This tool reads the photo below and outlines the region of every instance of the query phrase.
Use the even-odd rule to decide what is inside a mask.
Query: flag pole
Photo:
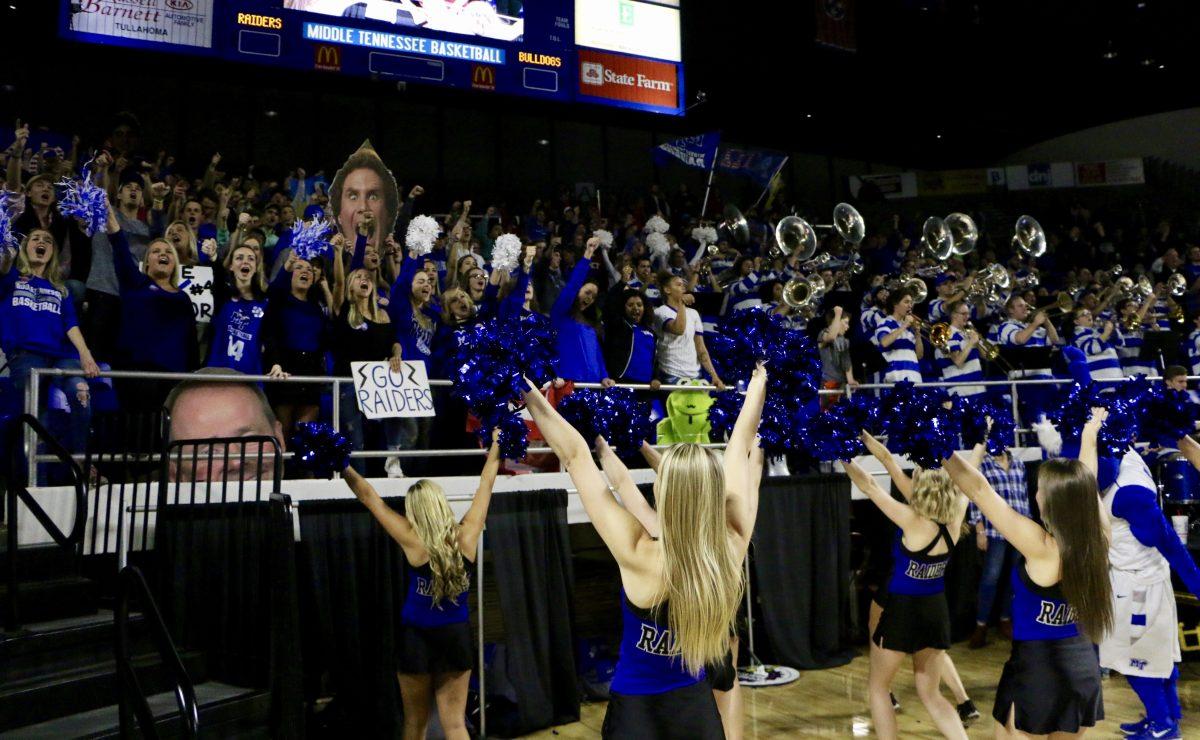
[[[705,217],[711,189],[715,173],[715,166],[718,152],[714,149],[713,158],[708,177],[700,216],[698,220],[703,221]]]
[[[766,186],[752,207],[753,208],[757,207],[769,191],[776,178],[779,176],[788,160],[788,156],[785,156],[783,161],[769,180]]]

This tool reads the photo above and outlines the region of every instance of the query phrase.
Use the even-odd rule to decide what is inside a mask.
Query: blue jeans
[[[1014,549],[1005,539],[989,538],[987,551],[983,554],[983,565],[978,595],[977,624],[988,624],[996,597],[1001,590],[1005,591],[1000,610],[1001,619],[1009,619],[1011,614],[1011,594],[1007,592],[1003,579],[1007,571],[1005,567],[1006,560],[1011,563]]]
[[[339,383],[340,391],[339,419],[340,431],[352,444],[352,450],[363,450],[366,440],[367,425],[380,425],[388,449],[405,449],[405,423],[416,420],[404,419],[386,419],[375,421],[367,419],[358,408],[353,383]],[[358,458],[351,461],[351,466],[362,475],[367,475],[367,459]],[[415,430],[410,437],[415,438]]]
[[[78,398],[78,387],[80,383],[87,385],[87,379],[81,375],[66,377],[43,377],[40,382],[37,417],[44,427],[50,428],[48,400],[50,386],[59,388],[66,397],[70,411],[70,421],[69,436],[64,445],[73,453],[80,453],[86,450],[91,418],[91,398],[85,406]],[[7,356],[8,364],[14,386],[23,403],[33,368],[48,368],[68,370],[80,370],[80,361],[75,358],[58,358],[31,352],[16,350]]]

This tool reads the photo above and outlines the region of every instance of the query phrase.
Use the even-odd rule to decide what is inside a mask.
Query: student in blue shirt
[[[214,316],[212,323],[212,337],[207,366],[230,368],[248,375],[263,375],[262,348],[262,326],[268,305],[265,275],[256,242],[247,240],[230,251],[224,260],[212,263],[213,273]],[[216,255],[216,242],[210,239],[202,246],[202,252],[211,259]],[[278,377],[285,377],[281,365],[271,365],[269,374]]]
[[[410,250],[401,264],[398,276],[392,287],[388,312],[402,350],[401,355],[404,361],[423,361],[428,369],[433,369],[435,333],[440,317],[433,299],[437,285],[435,272],[423,269],[430,262],[428,256],[419,256]],[[433,419],[428,417],[401,419],[400,443],[392,449],[428,449]],[[392,457],[385,464],[389,477],[401,477],[403,473],[399,458]],[[411,459],[409,474],[420,467],[419,461]]]
[[[99,369],[80,330],[72,301],[68,297],[60,275],[57,245],[49,230],[33,229],[23,241],[15,257],[6,252],[0,261],[0,344],[3,348],[15,388],[22,398],[33,367],[83,371],[77,376],[53,379],[69,400],[72,419],[72,449],[80,452],[85,444],[90,416],[90,397],[86,377],[97,377]],[[44,395],[38,402],[38,409],[45,408]],[[43,395],[50,384],[44,382],[41,387]]]
[[[333,302],[328,283],[324,280],[325,260],[319,256],[305,261],[290,253],[282,270],[272,283],[262,329],[266,364],[272,366],[279,365],[282,371],[294,376],[326,376],[326,354],[330,348],[332,337],[328,306]],[[319,413],[320,397],[326,386],[315,384],[282,383],[272,385],[267,391],[286,436],[298,423],[315,421]]]
[[[635,289],[625,289],[621,299],[606,318],[604,344],[606,366],[617,371],[616,378],[617,382],[659,385],[658,380],[654,378],[655,356],[657,339],[652,328],[652,312],[643,293]]]
[[[558,374],[565,379],[581,382],[601,382],[607,386],[614,383],[609,377],[599,339],[601,326],[596,305],[600,287],[589,278],[592,257],[600,242],[594,236],[587,241],[582,257],[574,267],[567,283],[551,308],[550,316],[557,333]]]

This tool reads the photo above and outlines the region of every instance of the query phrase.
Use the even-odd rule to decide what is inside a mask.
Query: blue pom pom
[[[558,412],[591,443],[598,435],[604,437],[619,455],[627,457],[636,453],[651,435],[649,403],[638,401],[632,389],[610,388],[602,390],[580,389],[560,400]]]
[[[906,381],[897,384],[883,394],[882,406],[885,410],[883,429],[888,438],[888,447],[894,453],[905,454],[916,464],[928,469],[940,467],[942,461],[958,449],[960,429],[957,417],[944,406],[950,398],[944,390],[917,388]]]
[[[1193,432],[1197,421],[1200,416],[1200,406],[1193,402],[1187,391],[1179,391],[1160,385],[1155,385],[1153,391],[1147,394],[1141,406],[1141,437],[1150,443],[1165,447],[1175,447],[1179,439]]]
[[[521,460],[526,456],[528,444],[528,428],[518,413],[514,411],[498,410],[486,417],[481,419],[481,426],[477,433],[481,444],[485,448],[490,447],[492,438],[492,430],[498,428],[500,432],[498,440],[501,458],[511,460]]]
[[[724,391],[714,391],[709,394],[714,401],[708,412],[708,418],[710,425],[710,438],[714,441],[724,441],[732,431],[742,407],[744,399],[744,395],[734,389]]]
[[[58,202],[58,207],[61,214],[68,218],[79,218],[83,223],[83,230],[89,237],[104,230],[107,224],[108,212],[107,196],[104,190],[92,182],[90,173],[85,165],[83,178],[79,180],[65,178],[58,183],[63,192]]]
[[[293,463],[313,473],[317,478],[328,478],[344,470],[348,466],[352,447],[350,441],[327,424],[315,422],[298,423],[290,441],[294,454]]]
[[[861,440],[861,434],[864,428],[861,419],[861,409],[854,407],[849,401],[843,401],[816,415],[812,418],[804,433],[805,444],[810,455],[820,461],[849,460],[865,453],[865,446]]]
[[[1150,390],[1150,385],[1143,375],[1113,386],[1102,387],[1094,381],[1083,386],[1077,383],[1072,385],[1059,408],[1051,411],[1047,416],[1057,427],[1065,444],[1078,443],[1092,407],[1105,407],[1108,411],[1108,418],[1097,436],[1097,448],[1101,456],[1122,457],[1138,436],[1140,419],[1139,409]]]
[[[1015,445],[1015,424],[1010,403],[1006,402],[1004,398],[985,394],[977,394],[970,396],[960,396],[955,398],[955,411],[960,420],[963,445],[966,449],[973,447],[987,436],[986,445],[989,454],[998,455]],[[987,431],[986,419],[992,418],[992,427],[990,435]]]
[[[324,256],[328,253],[330,246],[327,236],[334,230],[333,225],[325,219],[313,219],[310,223],[297,219],[292,226],[291,248],[296,257],[309,262],[319,256]]]
[[[0,254],[6,251],[15,251],[19,249],[20,237],[13,229],[13,222],[15,218],[13,211],[13,201],[15,194],[5,190],[0,190]]]

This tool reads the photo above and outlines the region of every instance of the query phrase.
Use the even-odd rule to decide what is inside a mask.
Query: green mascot
[[[708,412],[714,401],[707,390],[677,390],[670,393],[666,402],[667,416],[657,423],[657,444],[696,443],[705,444],[710,442],[710,434],[711,426],[708,420]],[[691,381],[699,385],[704,385],[703,381]]]

